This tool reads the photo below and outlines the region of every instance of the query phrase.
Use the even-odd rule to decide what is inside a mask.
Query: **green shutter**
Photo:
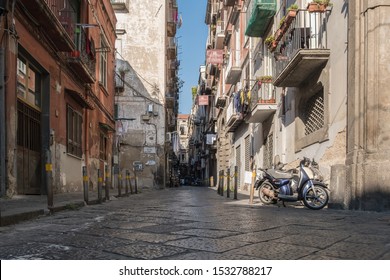
[[[276,13],[277,3],[276,5],[276,0],[255,0],[254,5],[251,16],[248,23],[246,28],[245,35],[252,37],[262,37],[267,29],[270,22]]]

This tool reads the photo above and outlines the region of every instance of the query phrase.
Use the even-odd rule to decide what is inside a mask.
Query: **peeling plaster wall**
[[[127,63],[124,79],[126,84],[124,92],[115,98],[118,105],[118,118],[124,118],[124,120],[116,123],[120,132],[116,143],[119,156],[119,165],[121,170],[130,169],[133,177],[133,161],[142,161],[144,168],[138,175],[139,186],[154,187],[163,185],[165,165],[165,113],[164,106],[166,82],[166,23],[166,0],[131,0],[129,7],[129,13],[117,13],[117,29],[125,29],[127,34],[119,35],[116,44],[119,54],[117,58]],[[148,112],[148,106],[153,105],[153,112]],[[126,118],[134,118],[133,122],[125,119]]]

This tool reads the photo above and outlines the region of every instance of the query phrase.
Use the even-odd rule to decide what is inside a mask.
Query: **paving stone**
[[[136,229],[143,232],[160,233],[169,233],[176,232],[182,230],[188,229],[188,227],[173,225],[168,225],[163,224],[159,225],[153,225],[141,227],[140,227]]]
[[[203,237],[212,238],[218,238],[230,236],[239,234],[236,232],[229,231],[210,229],[189,229],[187,230],[183,230],[175,232],[174,233],[191,236]]]
[[[228,252],[235,255],[239,254],[242,255],[246,255],[262,259],[282,260],[299,259],[304,257],[319,250],[311,247],[306,247],[303,245],[300,246],[283,244],[276,241],[272,241],[268,242],[264,242],[250,245],[234,250]]]
[[[153,259],[157,259],[171,256],[186,252],[186,249],[179,248],[170,246],[166,246],[150,244],[135,244],[126,246],[114,248],[109,250],[111,252],[123,255],[127,257],[138,259],[146,259],[144,260]]]
[[[166,244],[179,247],[191,249],[207,251],[212,252],[224,252],[236,248],[249,244],[245,242],[216,239],[206,238],[194,237],[190,237],[190,238],[173,241],[167,242]]]
[[[368,244],[357,243],[347,242],[340,242],[333,245],[332,246],[321,251],[321,254],[333,257],[342,259],[346,259],[359,260],[359,259],[372,260],[378,259],[386,252],[386,248],[382,246],[378,245]]]
[[[134,241],[143,241],[151,243],[163,243],[169,241],[186,238],[188,238],[189,237],[184,235],[170,234],[151,233],[145,232],[138,232],[134,231],[130,232],[129,231],[127,232],[118,232],[112,235],[113,236]]]

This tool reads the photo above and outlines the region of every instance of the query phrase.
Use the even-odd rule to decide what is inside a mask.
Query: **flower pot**
[[[288,11],[285,21],[289,26],[295,18],[297,14],[297,10],[292,10]]]
[[[315,3],[311,2],[313,3],[309,3],[307,7],[308,12],[311,13],[317,12],[322,13],[326,11],[326,8],[327,6],[323,4],[319,4]]]
[[[274,38],[275,36],[275,41],[280,41],[284,34],[281,29],[278,29],[275,33]]]
[[[275,51],[276,47],[277,49],[278,42],[277,41],[273,41],[269,46],[269,50],[272,52]]]
[[[74,50],[76,51],[72,51],[70,55],[72,55],[70,56],[76,58],[80,57],[80,51],[78,50]]]

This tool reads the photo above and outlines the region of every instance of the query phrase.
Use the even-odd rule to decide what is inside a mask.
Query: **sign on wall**
[[[206,62],[207,64],[211,64],[215,65],[222,64],[223,62],[223,56],[224,52],[223,50],[211,49],[206,51]]]

